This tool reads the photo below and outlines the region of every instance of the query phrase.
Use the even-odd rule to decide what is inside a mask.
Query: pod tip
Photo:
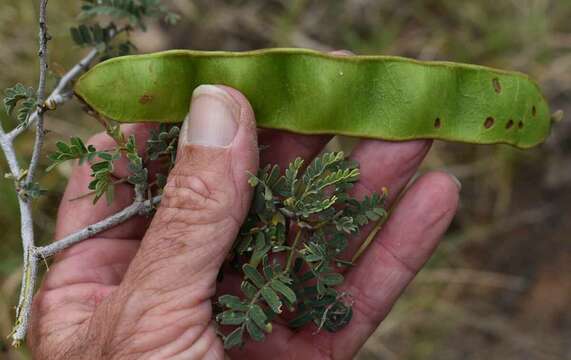
[[[552,122],[553,122],[557,123],[562,121],[564,117],[564,111],[562,110],[558,110],[554,112],[551,117]]]

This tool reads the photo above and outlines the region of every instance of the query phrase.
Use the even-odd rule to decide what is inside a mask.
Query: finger
[[[358,182],[350,192],[351,196],[361,199],[376,192],[380,192],[384,186],[389,190],[387,206],[389,206],[395,200],[417,171],[421,163],[430,149],[432,142],[428,140],[420,140],[401,142],[394,142],[378,140],[362,140],[355,148],[349,158],[358,162],[360,166],[360,177]]]
[[[454,216],[458,205],[460,185],[456,179],[445,173],[433,172],[422,177],[413,184],[396,207],[391,217],[364,255],[359,265],[347,273],[344,290],[351,294],[353,301],[353,318],[346,328],[331,337],[335,358],[351,358],[385,317],[403,291],[433,252]]]
[[[331,139],[332,135],[308,135],[296,134],[285,131],[279,130],[262,129],[259,133],[259,142],[261,150],[260,155],[260,163],[262,167],[268,164],[276,164],[283,168],[287,167],[290,162],[299,157],[309,162],[320,153],[320,152]],[[328,53],[332,55],[343,56],[349,56],[354,54],[346,50],[338,50]]]
[[[75,167],[69,181],[59,207],[55,234],[55,238],[59,239],[95,223],[121,210],[132,203],[134,195],[132,185],[124,183],[115,186],[115,198],[109,205],[105,199],[101,199],[93,205],[93,196],[84,196],[89,193],[88,185],[92,181],[90,165],[85,163]],[[147,227],[148,218],[141,216],[136,216],[128,221],[100,234],[101,237],[128,238],[134,238],[141,237]],[[154,125],[146,124],[132,124],[121,126],[122,131],[128,136],[134,135],[139,152],[142,153],[147,140]],[[98,150],[113,149],[118,145],[105,133],[99,133],[87,142]],[[123,178],[129,175],[127,159],[123,158],[114,163],[114,175],[119,178]]]
[[[423,140],[400,142],[395,142],[376,140],[362,140],[354,149],[350,158],[360,164],[360,179],[351,190],[350,195],[360,200],[375,193],[381,193],[386,186],[388,190],[388,197],[385,205],[388,209],[406,186],[417,171],[429,150],[431,145],[431,141]],[[376,224],[371,223],[361,229],[358,234],[351,239],[344,256],[350,259],[360,246]]]
[[[282,169],[286,168],[291,161],[298,157],[300,157],[308,162],[312,160],[323,148],[327,144],[332,137],[328,135],[304,135],[291,133],[286,131],[264,129],[259,132],[260,154],[260,163],[262,167],[268,164],[277,164]]]
[[[258,150],[253,110],[244,96],[237,91],[223,86],[201,85],[193,93],[190,111],[180,132],[178,153],[175,166],[169,175],[161,203],[120,286],[94,316],[103,319],[115,318],[123,333],[136,334],[128,339],[129,346],[137,347],[157,339],[147,338],[148,328],[161,329],[158,340],[168,344],[176,339],[181,348],[188,349],[200,338],[219,343],[213,330],[208,328],[212,315],[210,299],[214,294],[217,274],[249,209],[252,191],[248,183],[249,174],[258,169]]]
[[[179,307],[175,312],[182,313],[180,301],[197,306],[209,301],[214,291],[218,271],[232,244],[249,208],[252,190],[248,183],[248,173],[254,173],[258,166],[258,155],[253,111],[244,96],[235,90],[220,86],[204,85],[197,88],[193,96],[190,113],[181,130],[177,160],[165,186],[162,201],[120,288],[130,297],[136,297],[141,314],[161,301],[161,308]],[[170,294],[167,300],[159,297],[149,298],[148,293],[154,289]]]

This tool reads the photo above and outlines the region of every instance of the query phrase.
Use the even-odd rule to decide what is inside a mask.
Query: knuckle
[[[378,322],[385,318],[391,309],[391,305],[379,306],[379,302],[378,297],[372,294],[365,290],[361,290],[357,288],[353,288],[350,290],[355,300],[356,299],[353,305],[353,311],[361,315],[365,318],[374,323]]]
[[[161,209],[163,213],[171,223],[180,220],[187,224],[203,224],[217,222],[229,215],[238,195],[231,174],[230,159],[226,151],[199,151],[188,146],[183,152],[180,160],[171,172],[163,192],[163,199],[161,203]]]
[[[191,174],[189,175],[176,172],[170,175],[169,180],[164,189],[162,205],[165,209],[175,209],[184,212],[186,216],[194,214],[191,218],[195,216],[208,216],[213,221],[220,217],[232,203],[232,192],[221,189],[220,186],[212,186],[213,181],[208,181],[204,176]],[[213,218],[212,219],[212,215],[217,215]]]
[[[233,182],[221,178],[217,175],[204,172],[189,173],[175,169],[171,173],[164,189],[163,196],[159,210],[155,216],[151,227],[162,240],[154,245],[162,248],[161,253],[171,254],[182,250],[187,243],[180,239],[194,238],[202,238],[207,233],[231,230],[239,225],[234,214],[237,207],[238,195],[233,186]]]
[[[453,216],[456,212],[459,202],[459,192],[458,187],[446,172],[435,171],[424,176],[421,180],[426,184],[430,184],[431,196],[427,196],[425,206],[433,211],[428,212],[428,216],[421,220],[425,222],[424,227],[427,229],[437,229],[441,228],[443,224],[447,224],[451,221]]]
[[[167,207],[195,209],[193,208],[202,208],[208,206],[210,202],[217,201],[215,192],[211,190],[205,180],[201,177],[194,175],[186,175],[178,173],[172,173],[166,186],[164,192],[164,198]]]
[[[161,203],[142,242],[140,254],[148,254],[142,264],[156,263],[161,264],[171,261],[173,257],[192,251],[199,257],[203,254],[211,254],[216,253],[223,247],[227,245],[229,239],[233,240],[235,231],[239,228],[241,213],[241,201],[242,195],[237,187],[231,166],[224,157],[206,155],[198,151],[192,154],[192,158],[184,158],[187,154],[183,153],[183,158],[179,158],[177,165],[171,172],[164,188]],[[217,239],[225,241],[212,241],[212,239]]]

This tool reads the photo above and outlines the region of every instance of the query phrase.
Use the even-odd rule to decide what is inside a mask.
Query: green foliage
[[[70,28],[71,37],[76,44],[82,47],[94,47],[99,49],[103,54],[103,58],[126,55],[137,49],[129,40],[117,42],[115,45],[112,41],[115,34],[134,29],[146,30],[145,21],[149,18],[162,18],[166,23],[174,25],[179,19],[178,15],[170,11],[158,0],[84,0],[79,18],[86,23]],[[91,23],[87,23],[101,16],[106,17],[110,17],[114,20],[103,26],[100,22]]]
[[[146,168],[142,158],[138,153],[135,141],[135,138],[132,134],[128,139],[124,149],[125,155],[129,162],[128,167],[130,174],[127,179],[129,183],[138,186],[142,187],[143,190],[146,189],[148,181],[148,171]]]
[[[156,160],[167,155],[171,163],[175,162],[179,134],[180,130],[179,126],[175,126],[161,123],[158,130],[152,130],[151,135],[147,143],[147,150],[150,160]]]
[[[253,266],[245,263],[242,268],[246,279],[242,284],[242,291],[245,297],[244,299],[233,295],[222,295],[219,299],[219,304],[227,309],[216,316],[217,322],[221,325],[239,326],[234,331],[224,338],[225,347],[230,348],[242,344],[243,335],[246,331],[255,341],[262,341],[265,337],[265,333],[270,333],[272,328],[267,311],[276,314],[281,313],[284,302],[290,307],[296,302],[295,292],[290,288],[292,281],[278,263],[269,264],[267,255],[264,259],[263,273],[261,273]],[[264,303],[268,310],[263,309]]]
[[[51,162],[50,166],[45,171],[51,171],[55,167],[67,161],[77,159],[81,165],[85,160],[91,161],[100,154],[93,145],[86,146],[82,139],[78,137],[71,137],[69,144],[59,141],[56,144],[57,151],[49,155],[48,157]]]
[[[77,160],[80,165],[86,162],[90,163],[92,181],[90,182],[88,187],[92,192],[94,196],[93,201],[95,204],[104,194],[109,203],[113,200],[114,192],[114,186],[118,183],[126,182],[146,188],[148,173],[141,157],[136,150],[135,138],[132,135],[123,145],[113,149],[105,150],[98,150],[92,145],[86,145],[79,137],[72,137],[69,143],[59,141],[56,143],[57,151],[49,155],[48,158],[51,162],[47,169],[49,171],[65,162],[72,160]],[[121,159],[122,152],[128,160],[128,167],[130,175],[124,179],[119,179],[113,174],[115,167],[115,162]],[[121,133],[118,138],[123,138]]]
[[[111,39],[111,30],[115,30],[115,28],[112,24],[106,27],[102,27],[98,24],[92,25],[88,25],[82,24],[77,27],[70,28],[70,32],[73,40],[77,45],[82,46],[96,47],[102,44],[104,45],[108,43]]]
[[[157,173],[155,176],[155,181],[148,186],[156,185],[159,191],[166,185],[167,175],[175,164],[180,126],[165,124],[160,124],[159,129],[153,129],[146,145],[146,150],[147,158],[152,161],[160,161],[163,165],[165,164],[163,172]]]
[[[80,164],[90,162],[92,180],[88,187],[95,203],[104,195],[109,203],[113,200],[115,184],[128,182],[143,192],[149,188],[148,171],[142,157],[138,154],[134,136],[125,139],[118,124],[112,122],[107,129],[108,135],[114,139],[118,146],[114,149],[98,150],[92,145],[87,145],[78,137],[72,137],[68,143],[59,140],[56,144],[57,150],[48,156],[51,163],[46,170],[49,171],[66,161],[75,160]],[[128,23],[120,27],[113,21],[103,24],[99,22],[81,24],[70,29],[72,39],[78,46],[97,48],[103,58],[127,54],[136,47],[128,40],[116,43],[112,43],[116,34],[129,31],[135,28],[145,30],[145,19],[162,17],[167,23],[174,24],[179,17],[171,12],[158,0],[83,0],[80,16],[81,21],[93,20],[99,16],[109,16],[121,24]],[[17,118],[20,123],[26,122],[30,115],[37,107],[36,93],[33,89],[18,83],[5,91],[4,105],[9,116],[17,107]],[[169,155],[169,170],[174,165],[179,128],[175,126],[162,125],[159,132],[154,132],[147,146],[147,157],[152,160],[164,155]],[[129,174],[126,178],[117,178],[114,174],[115,162],[123,156],[127,159]],[[33,183],[19,189],[21,196],[30,197],[37,197],[44,193],[38,184]],[[158,174],[154,183],[161,189],[166,181],[166,175]]]
[[[5,90],[5,94],[3,101],[7,114],[12,115],[15,109],[19,106],[16,115],[16,119],[21,123],[25,123],[31,114],[37,107],[36,91],[33,88],[25,86],[19,83],[14,86]]]
[[[127,182],[133,185],[143,194],[148,187],[148,171],[142,157],[138,153],[135,137],[132,135],[127,138],[120,130],[119,125],[111,125],[107,130],[109,136],[113,138],[118,145],[115,149],[108,151],[102,151],[97,153],[98,161],[90,165],[93,179],[88,186],[94,193],[94,203],[98,201],[105,194],[108,203],[112,202],[114,195],[114,188],[116,184]],[[122,155],[126,158],[129,175],[124,178],[118,178],[114,174],[115,162],[121,159]]]
[[[174,166],[176,155],[179,130],[178,126],[163,124],[157,130],[153,130],[150,137],[147,141],[145,148],[144,155],[140,155],[137,148],[135,136],[126,137],[121,131],[119,124],[112,123],[107,126],[107,134],[115,141],[116,146],[110,149],[98,150],[92,145],[86,145],[80,137],[71,137],[69,143],[61,141],[56,142],[57,150],[49,155],[50,164],[47,168],[47,172],[68,161],[76,161],[80,165],[86,162],[90,164],[92,180],[89,185],[90,194],[94,195],[93,200],[95,204],[104,195],[109,203],[113,200],[115,184],[128,183],[134,185],[142,193],[154,186],[160,192],[165,185],[168,171]],[[164,173],[157,173],[153,182],[149,182],[148,161],[162,160],[163,169]],[[122,159],[126,160],[129,174],[123,178],[117,177],[114,173],[116,162]],[[30,195],[35,196],[43,194],[38,188],[30,189]]]
[[[120,158],[120,152],[116,149],[99,151],[92,145],[86,145],[79,137],[72,137],[69,144],[61,141],[56,142],[57,151],[49,155],[48,158],[51,162],[47,169],[48,172],[55,167],[67,161],[76,160],[82,165],[87,160],[91,165],[91,175],[93,178],[88,187],[94,194],[93,202],[96,203],[105,193],[108,202],[112,202],[114,191],[114,178],[112,174],[114,167],[113,162]]]
[[[127,55],[136,49],[135,45],[128,40],[123,41],[116,44],[112,43],[113,35],[119,32],[114,23],[112,23],[102,28],[99,24],[90,25],[82,24],[77,27],[70,27],[70,33],[73,41],[78,45],[82,47],[88,47],[97,48],[103,55],[103,60],[111,57]]]
[[[79,18],[84,20],[99,16],[109,16],[119,20],[125,20],[133,27],[137,27],[144,31],[146,27],[144,20],[148,17],[155,18],[162,18],[167,24],[175,24],[179,19],[178,15],[170,11],[162,4],[160,0],[84,0]]]
[[[27,201],[31,199],[35,199],[47,193],[47,190],[43,189],[37,182],[27,183],[29,182],[22,182],[20,188],[18,188],[18,193],[21,197]]]
[[[215,318],[220,325],[236,327],[223,338],[226,349],[243,345],[246,332],[254,341],[262,341],[271,330],[273,319],[287,311],[295,314],[289,325],[295,328],[313,322],[320,330],[337,331],[347,324],[352,316],[351,304],[348,294],[340,293],[336,288],[343,283],[343,275],[338,271],[347,262],[340,258],[347,247],[349,239],[369,222],[382,220],[387,214],[384,208],[386,193],[375,194],[360,201],[351,197],[348,192],[359,177],[358,163],[346,160],[342,152],[324,154],[316,159],[303,171],[304,161],[299,158],[290,163],[282,174],[279,167],[269,165],[250,177],[249,182],[254,189],[254,199],[248,216],[233,247],[231,264],[243,272],[242,296],[223,294],[218,301],[222,308]]]
[[[113,45],[112,43],[113,35],[121,31],[116,28],[115,24],[111,23],[108,26],[102,27],[98,24],[91,25],[87,24],[82,24],[77,27],[71,27],[70,31],[72,39],[76,44],[82,47],[91,47],[96,48],[104,54],[104,58],[127,55],[136,49],[135,45],[128,40],[123,41]]]
[[[114,178],[113,174],[114,168],[114,160],[118,160],[121,154],[117,151],[111,154],[103,153],[99,154],[99,160],[91,165],[91,175],[93,179],[88,185],[88,189],[92,190],[94,194],[93,202],[94,204],[104,195],[106,195],[106,199],[108,203],[112,203],[114,196]]]

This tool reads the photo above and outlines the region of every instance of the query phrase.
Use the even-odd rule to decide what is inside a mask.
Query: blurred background
[[[507,146],[474,146],[436,142],[421,170],[444,169],[455,174],[463,183],[460,211],[437,252],[359,355],[358,359],[571,359],[571,152],[571,120],[556,125],[549,142],[538,148],[524,152]],[[153,22],[146,33],[132,34],[140,53],[175,48],[215,50],[247,50],[268,47],[305,47],[321,50],[348,49],[360,54],[400,55],[426,60],[445,60],[467,62],[527,72],[539,82],[554,110],[562,109],[571,115],[571,0],[291,0],[166,0],[166,4],[183,17],[176,28]],[[0,90],[19,82],[35,87],[37,79],[37,1],[2,0],[0,7]],[[20,277],[19,217],[12,182],[0,177],[0,359],[29,359],[25,351],[15,351],[9,347],[6,338],[11,330]],[[68,27],[75,25],[80,2],[71,0],[49,0],[49,12],[51,84],[86,51],[72,44]],[[63,167],[40,176],[40,182],[50,192],[34,205],[37,234],[42,242],[50,241],[57,207],[70,168]],[[49,114],[46,150],[53,150],[55,141],[72,136],[89,137],[96,129],[94,122],[83,114],[77,104],[69,103],[62,109]],[[17,142],[20,157],[25,160],[31,153],[32,138],[29,133]],[[330,146],[351,148],[352,139],[335,139]],[[0,120],[9,127],[15,124],[0,110]],[[0,173],[8,172],[4,158],[0,156]]]

